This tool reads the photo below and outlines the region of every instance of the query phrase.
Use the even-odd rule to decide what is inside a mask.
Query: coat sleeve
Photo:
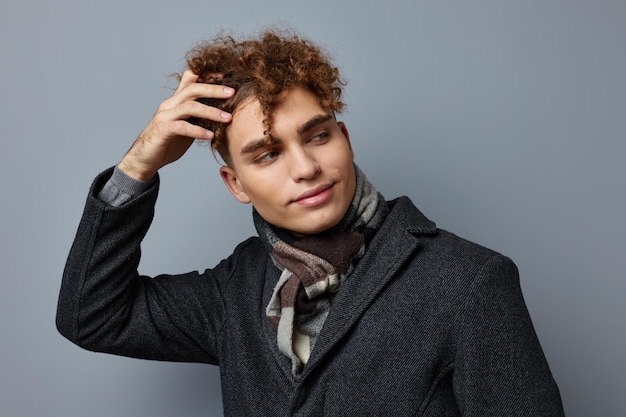
[[[66,263],[59,295],[56,321],[58,329],[62,335],[85,349],[139,358],[174,361],[218,363],[218,340],[223,322],[224,308],[221,292],[223,282],[228,279],[233,261],[229,258],[213,269],[201,274],[195,272],[174,276],[163,275],[153,278],[140,276],[137,270],[140,258],[140,245],[151,223],[158,191],[158,182],[149,190],[121,207],[112,207],[97,199],[94,195],[110,175],[110,170],[98,176],[92,185],[76,236]]]
[[[494,416],[516,416],[553,417],[564,416],[559,391],[551,373],[535,332],[520,289],[517,269],[511,260],[501,255],[496,255],[485,264],[475,278],[472,289],[458,324],[454,381],[454,391],[462,415],[479,417]]]

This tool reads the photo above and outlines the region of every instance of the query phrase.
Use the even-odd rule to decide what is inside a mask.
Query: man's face
[[[259,102],[255,99],[245,102],[234,112],[232,123],[227,127],[228,143],[231,165],[220,169],[220,173],[231,193],[242,203],[252,203],[257,211],[267,222],[296,234],[315,234],[335,226],[344,216],[354,195],[356,184],[352,150],[345,125],[336,121],[332,113],[321,107],[316,96],[302,87],[295,87],[286,91],[273,107],[271,129],[274,142],[266,146],[263,131],[263,114]]]

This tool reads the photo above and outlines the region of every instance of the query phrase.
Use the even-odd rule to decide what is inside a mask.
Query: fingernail
[[[234,93],[235,90],[233,88],[229,87],[224,87],[223,89],[224,93],[229,94],[229,95]]]
[[[220,115],[222,119],[226,119],[225,120],[229,119],[230,115],[230,113],[229,113],[222,111]]]
[[[206,130],[206,135],[207,139],[213,139],[214,135],[214,133],[212,131],[208,130]]]

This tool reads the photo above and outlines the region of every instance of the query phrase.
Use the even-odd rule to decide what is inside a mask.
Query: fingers
[[[207,139],[211,140],[214,136],[213,132],[195,124],[189,122],[189,119],[204,119],[224,123],[229,123],[232,119],[232,115],[217,108],[206,105],[196,101],[185,101],[180,104],[170,108],[160,108],[156,113],[148,126],[152,136],[167,138],[182,137],[202,139]]]
[[[202,140],[212,140],[214,136],[213,132],[204,128],[182,120],[177,120],[172,122],[167,126],[165,134],[169,133],[182,138],[192,138]]]
[[[183,74],[176,90],[177,93],[181,91],[191,84],[196,82],[197,81],[199,77],[190,70],[186,70]]]
[[[168,122],[179,120],[185,120],[191,118],[206,119],[214,121],[227,123],[231,121],[231,115],[216,108],[196,101],[201,98],[220,99],[226,99],[232,96],[236,91],[232,88],[227,86],[201,83],[197,83],[198,76],[189,70],[186,70],[182,76],[178,87],[174,95],[162,102],[157,112],[158,117],[161,121]],[[195,137],[200,138],[212,137],[212,133],[207,133]]]
[[[212,140],[214,136],[213,132],[202,127],[191,123],[181,118],[171,118],[164,114],[156,116],[142,133],[140,136],[153,142],[166,144],[168,142],[182,138],[206,140]]]
[[[174,96],[181,101],[194,100],[201,98],[207,98],[226,99],[231,97],[236,91],[232,88],[227,86],[211,84],[197,83],[191,83],[181,90],[177,90]]]
[[[230,87],[216,84],[196,83],[199,77],[190,70],[186,70],[183,74],[174,96],[178,97],[182,100],[194,100],[200,98],[216,98],[225,99],[230,97],[234,94],[235,90]]]
[[[186,101],[171,109],[164,112],[164,115],[172,120],[182,120],[191,118],[206,119],[218,122],[227,123],[231,121],[232,115],[215,107],[209,106],[196,101]]]

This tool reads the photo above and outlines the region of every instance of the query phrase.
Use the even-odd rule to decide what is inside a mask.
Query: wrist
[[[141,169],[135,164],[129,163],[124,157],[117,166],[118,169],[128,176],[136,180],[141,181],[151,181],[155,176],[158,170]]]

